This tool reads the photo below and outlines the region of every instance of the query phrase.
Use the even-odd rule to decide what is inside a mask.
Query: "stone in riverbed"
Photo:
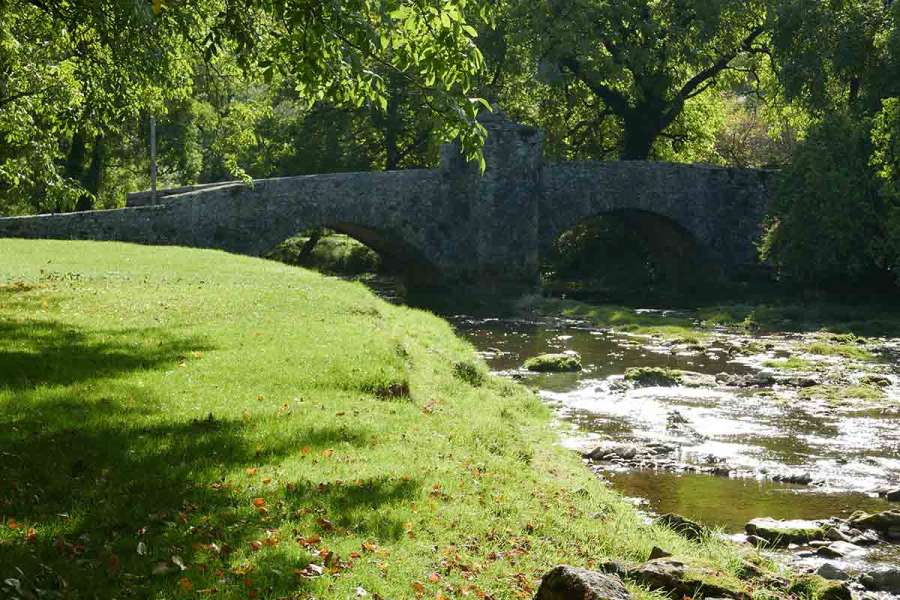
[[[854,544],[842,541],[836,541],[826,546],[820,547],[817,552],[818,555],[828,558],[841,558],[853,555],[861,554],[865,552],[862,548]]]
[[[625,373],[625,380],[632,382],[637,387],[670,387],[679,385],[682,381],[682,372],[675,370],[652,367],[640,367],[638,368],[628,368]]]
[[[776,474],[772,477],[773,481],[784,483],[803,485],[808,485],[812,480],[812,475],[808,472],[803,471],[801,472],[785,472]]]
[[[748,535],[764,539],[768,544],[776,546],[785,546],[792,543],[802,544],[818,539],[823,539],[825,533],[823,528],[816,521],[794,520],[783,521],[769,518],[761,518],[753,520],[746,524],[745,529]]]
[[[852,600],[852,595],[848,586],[844,583],[840,581],[830,580],[824,578],[819,575],[806,575],[797,578],[788,590],[789,594],[796,596],[807,596],[811,590],[815,590],[813,596],[821,600]]]
[[[619,443],[615,442],[607,442],[597,447],[584,457],[597,461],[607,461],[615,459],[632,460],[640,453],[640,448],[632,444]]]
[[[534,600],[630,600],[631,596],[617,576],[587,570],[564,565],[559,565],[544,575]]]
[[[527,360],[524,364],[524,368],[529,371],[536,372],[576,372],[582,370],[582,363],[580,358],[577,354],[563,353],[557,354],[544,354],[533,357]]]
[[[886,534],[892,527],[900,527],[900,510],[893,509],[873,514],[859,512],[852,514],[848,521],[851,526],[865,530],[875,530]]]
[[[889,501],[900,501],[900,488],[884,490],[878,495],[880,495]]]
[[[860,578],[860,583],[869,590],[883,591],[895,594],[900,594],[900,568],[894,567],[890,567],[885,569],[874,570],[864,574]]]
[[[651,589],[662,590],[679,597],[700,595],[706,597],[721,597],[742,600],[749,600],[750,594],[740,581],[709,566],[698,564],[689,564],[673,558],[661,558],[648,561],[629,572],[629,578]]]
[[[831,563],[824,563],[816,570],[816,574],[823,578],[828,580],[843,581],[849,580],[850,576],[847,572]]]

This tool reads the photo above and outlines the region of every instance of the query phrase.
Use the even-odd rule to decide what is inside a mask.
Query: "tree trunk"
[[[646,126],[647,124],[626,119],[624,123],[623,142],[623,146],[620,158],[623,160],[648,160],[655,140],[659,133]]]
[[[95,207],[95,201],[99,194],[102,186],[103,177],[105,169],[106,149],[105,141],[102,134],[98,134],[94,139],[91,156],[91,162],[87,171],[82,178],[82,185],[89,194],[83,194],[79,199],[74,210],[79,211],[93,210]]]

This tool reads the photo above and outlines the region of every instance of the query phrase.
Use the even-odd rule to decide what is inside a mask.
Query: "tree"
[[[349,0],[341,3],[304,0],[200,0],[191,3],[168,0],[0,0],[0,140],[0,211],[66,210],[100,193],[115,143],[129,146],[150,113],[162,117],[170,107],[185,107],[194,92],[197,71],[229,56],[252,81],[290,81],[295,98],[307,107],[324,101],[339,107],[368,107],[389,113],[389,78],[396,77],[415,90],[434,119],[433,135],[446,140],[461,136],[468,158],[478,158],[485,131],[474,119],[483,103],[469,96],[473,78],[484,63],[473,41],[476,31],[465,21],[464,13],[488,16],[473,0]]]
[[[517,9],[529,35],[534,37],[534,50],[543,78],[563,86],[573,81],[592,96],[596,118],[613,116],[621,126],[620,156],[624,159],[645,159],[650,157],[655,142],[680,119],[690,102],[714,87],[726,71],[747,63],[755,55],[765,52],[766,13],[763,1],[727,0],[626,0],[615,2],[600,0],[544,0],[529,3],[522,0]]]

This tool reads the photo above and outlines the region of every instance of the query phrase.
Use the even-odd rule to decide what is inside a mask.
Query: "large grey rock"
[[[772,546],[786,546],[792,543],[805,543],[818,539],[823,539],[825,535],[824,529],[815,521],[795,520],[779,520],[768,518],[759,518],[746,523],[745,529],[748,535],[764,539]]]
[[[842,558],[850,556],[865,554],[865,550],[857,545],[843,541],[835,541],[828,545],[819,548],[817,552],[819,555],[828,558]]]
[[[866,588],[879,591],[889,592],[895,594],[900,594],[900,568],[896,567],[891,567],[884,569],[880,569],[871,571],[861,576],[860,581]]]
[[[745,588],[723,574],[706,565],[689,564],[673,558],[661,558],[649,561],[629,571],[629,578],[651,589],[664,591],[677,597],[701,595],[705,597],[722,597],[746,600],[751,596]]]
[[[564,565],[560,565],[548,572],[543,576],[538,590],[535,596],[535,600],[630,600],[631,596],[617,576]]]
[[[873,514],[863,513],[856,513],[850,517],[849,522],[851,526],[865,530],[875,530],[886,534],[892,527],[900,527],[900,510],[893,509]]]
[[[846,581],[851,577],[847,572],[833,564],[826,562],[819,567],[816,571],[816,574],[825,579],[836,581]]]

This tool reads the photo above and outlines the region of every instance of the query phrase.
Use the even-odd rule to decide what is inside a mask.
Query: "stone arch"
[[[405,239],[402,234],[377,227],[362,225],[352,222],[325,218],[320,223],[313,223],[278,240],[273,247],[286,239],[316,228],[328,229],[348,236],[359,242],[379,255],[388,274],[399,275],[408,284],[415,286],[432,286],[440,281],[439,270],[425,255],[422,251]]]
[[[716,266],[709,252],[691,231],[670,217],[640,208],[613,208],[593,213],[579,219],[555,238],[546,237],[541,257],[545,261],[554,254],[557,241],[564,235],[583,225],[588,224],[602,217],[610,217],[617,220],[628,232],[639,237],[651,261],[663,280],[670,284],[685,285],[719,275]],[[624,248],[624,253],[633,252],[636,248]]]
[[[562,233],[589,216],[620,211],[637,211],[641,214],[657,215],[692,236],[701,255],[721,273],[730,273],[757,262],[755,241],[759,238],[772,182],[771,173],[694,165],[634,161],[618,162],[583,161],[548,165],[543,169],[539,245],[543,254]]]

